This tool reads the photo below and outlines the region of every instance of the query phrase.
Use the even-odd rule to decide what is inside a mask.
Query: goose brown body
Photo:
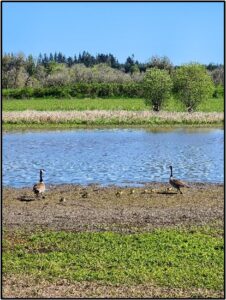
[[[182,194],[182,190],[181,192],[180,188],[185,187],[189,188],[189,186],[187,184],[180,180],[173,178],[172,167],[173,166],[170,166],[171,174],[169,179],[169,183],[175,188]]]
[[[33,187],[33,192],[34,192],[36,196],[38,196],[43,193],[45,192],[45,183],[43,181],[43,177],[42,179],[43,171],[45,170],[41,169],[40,172],[40,179],[39,183],[35,184]]]

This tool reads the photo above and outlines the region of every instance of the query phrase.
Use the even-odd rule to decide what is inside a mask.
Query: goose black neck
[[[173,177],[172,167],[171,169],[170,167],[171,173],[170,177]]]
[[[42,173],[41,169],[40,172],[40,182],[43,182]]]

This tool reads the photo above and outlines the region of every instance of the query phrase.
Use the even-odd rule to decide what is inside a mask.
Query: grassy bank
[[[124,125],[126,124],[120,125],[93,125],[71,124],[18,124],[4,124],[3,127],[4,132],[19,131],[40,130],[44,131],[47,130],[62,130],[89,129],[101,129],[106,128],[104,129],[110,128],[108,129],[115,128],[127,128],[132,129],[130,128],[138,129],[138,128],[154,130],[168,130],[177,128],[181,128],[181,127],[190,129],[199,128],[223,128],[223,124],[221,123],[215,123],[211,124],[207,124],[209,125],[203,124],[184,125],[178,124],[179,125],[174,124],[173,127],[170,124],[166,125],[167,124],[159,125],[161,124],[149,126],[151,125]]]
[[[157,126],[222,126],[224,117],[223,114],[223,99],[211,99],[201,104],[198,108],[198,112],[190,114],[186,113],[186,109],[180,102],[171,97],[164,105],[163,109],[158,113],[151,111],[149,107],[145,105],[143,99],[40,99],[18,100],[3,100],[3,130],[34,128],[70,128],[112,126],[146,126],[150,127]]]
[[[29,276],[37,282],[43,280],[54,282],[64,278],[70,282],[96,282],[115,285],[119,284],[136,285],[149,283],[156,286],[183,289],[198,288],[216,291],[223,291],[223,266],[224,248],[222,234],[218,229],[206,226],[185,229],[159,229],[149,233],[132,234],[121,234],[110,232],[81,233],[48,231],[34,232],[30,235],[20,232],[14,232],[14,234],[4,234],[3,270],[5,276],[14,276],[18,275]]]
[[[222,126],[223,124],[224,117],[223,113],[208,113],[198,112],[190,114],[191,113],[173,112],[164,112],[142,111],[107,111],[92,110],[90,111],[47,111],[43,112],[37,111],[9,112],[3,112],[2,122],[4,129],[17,128],[22,126],[26,126],[30,128],[33,126],[37,128],[45,126],[52,125],[68,128],[80,126],[106,126],[113,125],[118,126],[122,125],[143,126],[156,126],[160,125],[164,126],[173,125],[203,125],[208,126],[217,125]],[[6,124],[8,127],[4,128]]]
[[[3,102],[3,111],[21,111],[26,110],[49,111],[62,111],[79,110],[77,111],[86,110],[127,110],[131,111],[150,110],[150,107],[145,104],[143,99],[133,99],[131,98],[127,99],[123,98],[119,99],[77,99],[64,99],[42,98],[38,98],[36,99],[27,99],[22,100],[14,99],[10,100],[4,99]],[[215,99],[217,98],[213,98],[200,104],[197,110],[204,112],[223,112],[224,108],[224,98]],[[172,97],[163,105],[163,110],[171,112],[176,111],[182,112],[186,111],[185,107],[177,100]]]

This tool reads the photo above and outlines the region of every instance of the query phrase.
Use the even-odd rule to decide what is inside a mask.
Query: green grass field
[[[29,110],[48,111],[52,111],[89,110],[128,110],[135,111],[146,110],[150,110],[150,107],[145,105],[143,99],[77,99],[56,99],[49,98],[45,99],[29,99],[25,100],[9,99],[3,99],[3,111],[18,111]],[[223,112],[224,108],[224,102],[223,98],[215,99],[217,98],[213,98],[199,105],[197,111],[210,112]],[[175,111],[186,111],[184,106],[180,102],[173,98],[170,98],[165,104],[162,109],[163,110],[172,112]]]
[[[222,229],[205,226],[186,229],[157,229],[150,233],[124,234],[109,232],[78,233],[74,232],[60,232],[48,231],[36,232],[30,235],[19,232],[14,233],[13,237],[4,232],[3,257],[3,271],[6,276],[16,274],[27,275],[39,279],[43,279],[53,282],[63,278],[72,281],[82,281],[99,282],[115,284],[139,284],[151,282],[160,286],[182,288],[204,288],[214,290],[223,290],[224,280],[224,246]]]

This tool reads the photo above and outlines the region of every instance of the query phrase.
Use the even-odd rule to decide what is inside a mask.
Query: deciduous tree
[[[186,64],[176,69],[173,76],[174,82],[174,89],[178,96],[180,100],[184,103],[188,110],[190,112],[194,111],[201,102],[208,98],[212,96],[214,87],[211,77],[208,73],[204,66],[196,63],[192,63],[190,64]]]
[[[158,111],[160,110],[163,103],[169,96],[172,88],[172,81],[168,71],[164,70],[161,70],[157,68],[151,68],[146,71],[144,78],[144,86],[145,102],[150,105],[152,104],[153,105],[153,109],[154,111]]]

